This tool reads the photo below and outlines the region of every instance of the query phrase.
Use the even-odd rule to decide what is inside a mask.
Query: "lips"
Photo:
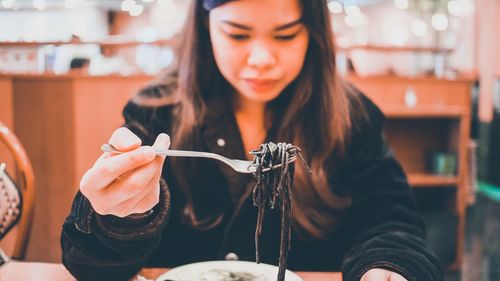
[[[243,79],[251,88],[258,91],[262,91],[270,89],[274,87],[279,81],[278,79],[260,79],[247,78]]]

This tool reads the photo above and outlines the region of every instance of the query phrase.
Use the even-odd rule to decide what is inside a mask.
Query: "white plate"
[[[163,281],[167,279],[178,281],[277,281],[278,267],[276,266],[267,264],[243,261],[208,261],[206,262],[202,262],[189,264],[174,268],[163,274],[156,279],[156,281]],[[285,281],[304,281],[298,275],[288,270],[287,269],[285,276]],[[231,274],[235,274],[236,276],[231,276]]]

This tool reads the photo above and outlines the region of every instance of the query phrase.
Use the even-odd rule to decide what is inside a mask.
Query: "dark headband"
[[[209,11],[215,8],[232,0],[203,0],[203,2],[205,10]]]

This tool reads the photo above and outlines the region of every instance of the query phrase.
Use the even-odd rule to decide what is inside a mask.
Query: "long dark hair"
[[[300,147],[313,172],[310,177],[300,165],[296,166],[296,181],[293,197],[293,216],[295,228],[300,233],[319,238],[325,237],[335,228],[339,213],[350,205],[350,198],[341,196],[332,188],[328,178],[333,170],[330,159],[339,159],[344,152],[351,128],[351,99],[336,72],[334,42],[326,0],[301,0],[303,22],[310,36],[306,58],[300,74],[278,97],[267,105],[266,117],[276,133],[274,142],[288,142]],[[176,86],[175,98],[170,100],[177,102],[176,124],[173,131],[172,147],[188,149],[193,146],[197,126],[203,121],[208,95],[220,95],[231,91],[231,87],[218,70],[214,59],[207,26],[208,12],[204,9],[202,0],[195,0],[189,14],[180,46],[182,46],[175,82]],[[220,221],[220,217],[210,222],[198,220],[194,210],[190,188],[184,185],[183,189],[187,199],[184,212],[193,226],[203,227],[216,225]],[[172,165],[177,167],[177,171],[185,170],[182,160],[172,159]],[[170,73],[164,77],[163,83],[167,84],[173,81]],[[187,183],[180,175],[179,183]]]

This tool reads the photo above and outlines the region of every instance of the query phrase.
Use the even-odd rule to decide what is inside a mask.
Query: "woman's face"
[[[308,45],[309,37],[308,31],[301,21],[302,12],[299,0],[240,0],[229,2],[211,10],[209,17],[210,36],[216,63],[223,76],[235,88],[242,99],[266,103],[276,98],[299,74],[303,65]]]

